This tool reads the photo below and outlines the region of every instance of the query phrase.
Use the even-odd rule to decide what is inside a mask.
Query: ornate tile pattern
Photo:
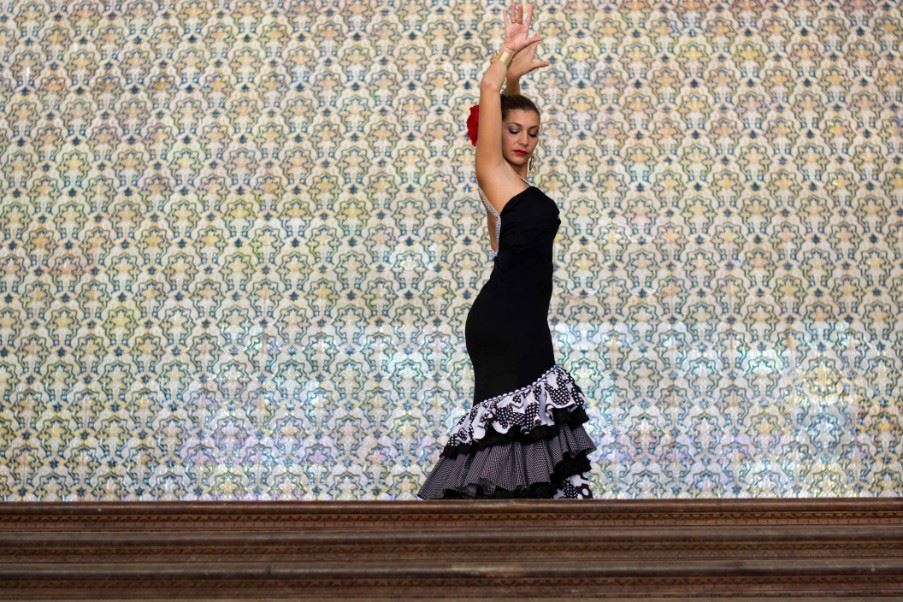
[[[16,1],[0,3],[0,500],[410,499],[437,458],[448,430],[471,403],[473,381],[462,334],[466,312],[490,270],[488,232],[463,124],[489,53],[500,39],[500,2],[245,0]],[[575,0],[543,3],[535,18],[552,65],[522,84],[544,113],[536,181],[562,208],[551,315],[557,360],[574,374],[589,399],[589,432],[598,443],[591,486],[597,497],[901,496],[903,312],[903,15],[899,3],[878,1],[590,2]]]

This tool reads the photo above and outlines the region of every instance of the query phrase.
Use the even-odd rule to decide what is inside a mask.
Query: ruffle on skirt
[[[586,399],[581,389],[565,369],[556,364],[529,385],[477,403],[454,427],[436,465],[426,479],[417,497],[421,499],[444,498],[528,497],[533,498],[592,498],[587,477],[590,466],[587,455],[596,447],[582,425],[589,419],[585,411]]]

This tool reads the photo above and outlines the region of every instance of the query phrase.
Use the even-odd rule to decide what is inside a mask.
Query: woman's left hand
[[[538,40],[527,45],[515,54],[507,70],[506,77],[510,79],[518,79],[524,75],[538,68],[549,66],[550,61],[536,58],[536,51],[540,41]]]

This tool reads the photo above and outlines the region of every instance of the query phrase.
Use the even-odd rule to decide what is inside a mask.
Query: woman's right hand
[[[527,3],[526,16],[524,12],[523,4],[517,0],[512,0],[510,7],[505,9],[503,13],[505,30],[505,40],[502,45],[515,53],[532,43],[540,41],[542,38],[540,34],[529,35],[529,27],[532,19],[533,11],[533,6]]]

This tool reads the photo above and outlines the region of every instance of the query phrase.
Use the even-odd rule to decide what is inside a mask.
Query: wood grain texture
[[[360,502],[303,502],[11,503],[0,506],[0,599],[226,599],[322,597],[360,598],[519,597],[523,599],[644,596],[903,596],[903,499],[868,499],[798,500],[605,500],[583,501],[539,500]]]

